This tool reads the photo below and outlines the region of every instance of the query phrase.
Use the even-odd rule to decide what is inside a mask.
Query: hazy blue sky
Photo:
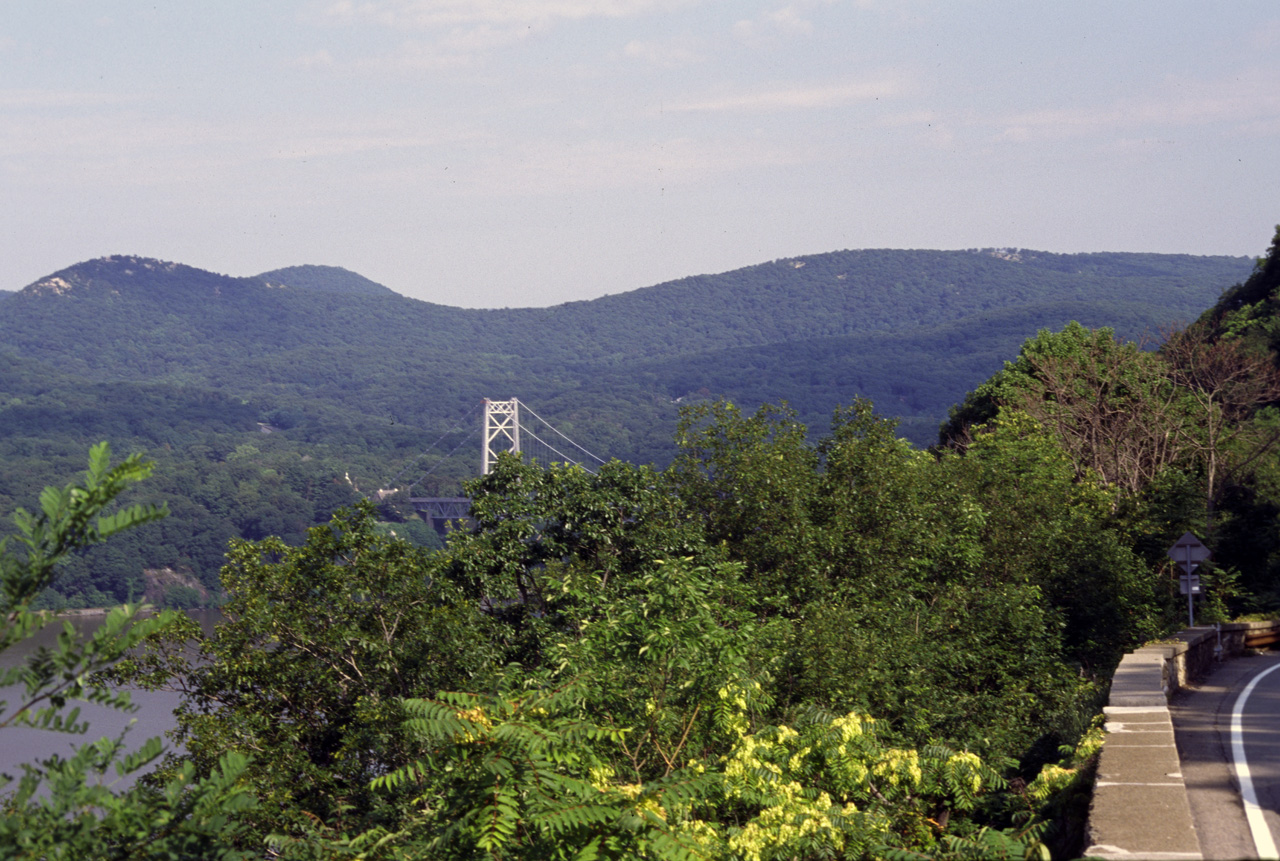
[[[344,266],[415,298],[462,306],[544,305],[620,292],[684,276],[842,248],[950,248],[1014,246],[1064,252],[1109,250],[1261,255],[1280,214],[1280,6],[1275,0],[1051,2],[764,0],[223,0],[214,2],[6,0],[0,8],[0,289],[14,289],[75,262],[112,253],[149,255],[240,276],[303,262]]]

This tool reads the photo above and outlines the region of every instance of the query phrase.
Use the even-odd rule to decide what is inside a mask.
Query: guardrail
[[[1280,642],[1280,620],[1192,628],[1124,655],[1113,678],[1108,704],[1105,708],[1107,737],[1100,754],[1086,834],[1086,857],[1108,859],[1156,859],[1198,861],[1203,857],[1192,821],[1168,707],[1169,696],[1210,672],[1215,664],[1254,648]]]

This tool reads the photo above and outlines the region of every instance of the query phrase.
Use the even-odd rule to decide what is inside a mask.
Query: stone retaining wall
[[[1106,714],[1107,739],[1101,750],[1086,835],[1087,857],[1110,859],[1184,859],[1192,861],[1203,858],[1192,822],[1168,710],[1168,699],[1175,691],[1208,674],[1215,663],[1243,653],[1247,635],[1280,631],[1280,620],[1192,628],[1123,656],[1113,678]]]

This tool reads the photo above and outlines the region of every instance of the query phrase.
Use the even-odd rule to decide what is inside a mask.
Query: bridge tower
[[[499,452],[505,451],[516,453],[521,452],[518,401],[514,398],[506,401],[492,401],[485,398],[484,437],[482,456],[482,474],[489,474]]]

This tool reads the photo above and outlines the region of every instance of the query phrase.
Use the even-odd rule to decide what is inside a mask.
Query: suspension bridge
[[[574,465],[593,471],[593,465],[603,464],[604,460],[575,442],[517,399],[503,401],[484,399],[480,445],[481,475],[489,474],[499,455],[507,452],[549,463],[553,460]],[[422,518],[439,530],[445,522],[465,520],[470,510],[470,499],[465,497],[435,497],[410,495],[410,502]],[[409,485],[410,490],[421,483],[435,470],[434,466]],[[412,463],[391,480],[391,487],[395,488],[400,478],[412,467]],[[467,437],[448,454],[455,452],[472,437]],[[533,421],[522,422],[522,415]],[[554,444],[544,437],[554,438]]]

